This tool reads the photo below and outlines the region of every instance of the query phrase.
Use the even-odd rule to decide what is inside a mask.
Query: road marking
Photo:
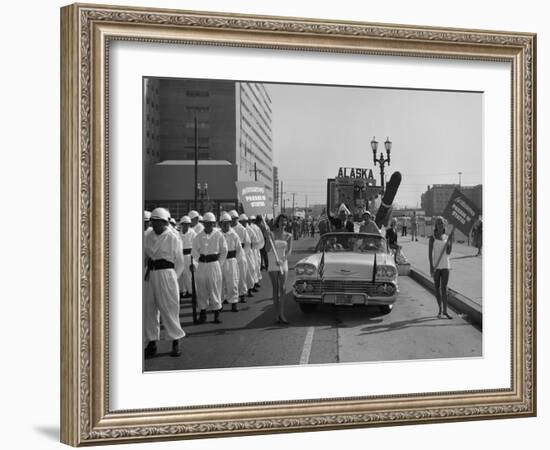
[[[343,332],[342,328],[338,327],[337,329],[336,338],[337,339],[336,362],[340,363],[342,361],[343,337]]]
[[[308,364],[312,346],[314,331],[314,327],[309,327],[307,331],[301,356],[299,364]]]

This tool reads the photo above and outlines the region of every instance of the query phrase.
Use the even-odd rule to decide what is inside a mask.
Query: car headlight
[[[314,265],[310,264],[300,264],[296,265],[295,270],[296,275],[314,275],[316,271],[316,267]]]
[[[309,284],[305,281],[300,281],[296,282],[294,287],[297,293],[302,294],[305,292],[311,292],[314,290],[314,286],[311,284]]]
[[[389,283],[382,283],[384,284],[380,284],[377,288],[377,291],[378,295],[383,295],[390,296],[394,294],[395,292],[395,286]]]
[[[392,266],[379,265],[381,266],[377,266],[376,275],[377,278],[395,278],[397,274],[396,268]]]

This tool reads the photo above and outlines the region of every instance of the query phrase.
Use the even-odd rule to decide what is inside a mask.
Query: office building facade
[[[178,217],[197,207],[201,212],[212,211],[218,215],[221,211],[239,207],[235,181],[256,180],[264,184],[269,200],[273,202],[273,151],[271,98],[265,86],[260,83],[194,79],[151,79],[153,83],[144,83],[144,98],[158,98],[158,146],[156,159],[149,159],[145,169],[145,208],[150,209],[159,206],[168,207],[174,217]],[[151,116],[154,106],[144,101],[144,117]],[[198,163],[197,183],[199,187],[195,204],[195,155]],[[147,147],[144,140],[144,160]]]

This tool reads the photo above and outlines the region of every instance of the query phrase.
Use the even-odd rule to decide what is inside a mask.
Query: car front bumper
[[[397,284],[393,281],[380,281],[372,282],[357,280],[327,280],[322,283],[318,280],[299,279],[294,283],[293,290],[294,300],[299,303],[308,303],[344,305],[393,305],[397,298],[399,292]],[[311,286],[309,292],[303,288],[304,284]]]

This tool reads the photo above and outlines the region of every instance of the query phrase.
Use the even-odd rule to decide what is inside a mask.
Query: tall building
[[[460,186],[457,184],[436,184],[427,187],[427,191],[421,195],[421,207],[425,212],[426,216],[433,216],[442,214],[453,192],[457,188],[477,206],[482,212],[482,186],[481,184],[473,186]]]
[[[143,166],[144,174],[149,166],[160,162],[160,134],[159,91],[159,81],[156,79],[144,79],[143,112]]]
[[[144,126],[144,161],[145,207],[149,209],[160,206],[168,207],[174,217],[179,217],[195,207],[195,152],[197,152],[198,168],[197,184],[201,186],[197,195],[197,207],[201,212],[212,211],[218,215],[220,211],[238,208],[238,202],[235,181],[256,180],[264,184],[269,200],[273,202],[273,153],[271,120],[272,114],[271,99],[264,85],[260,83],[238,82],[220,80],[146,78],[144,84],[144,99],[154,99],[154,102],[144,100],[144,123],[148,123],[148,117],[153,117],[156,124],[154,146],[147,141],[147,132],[152,130],[152,125]],[[147,155],[149,147],[153,153],[153,158]]]
[[[239,82],[235,84],[236,103],[237,148],[239,175],[239,180],[256,180],[265,184],[269,199],[273,202],[273,162],[272,119],[271,99],[264,85],[260,83]]]

